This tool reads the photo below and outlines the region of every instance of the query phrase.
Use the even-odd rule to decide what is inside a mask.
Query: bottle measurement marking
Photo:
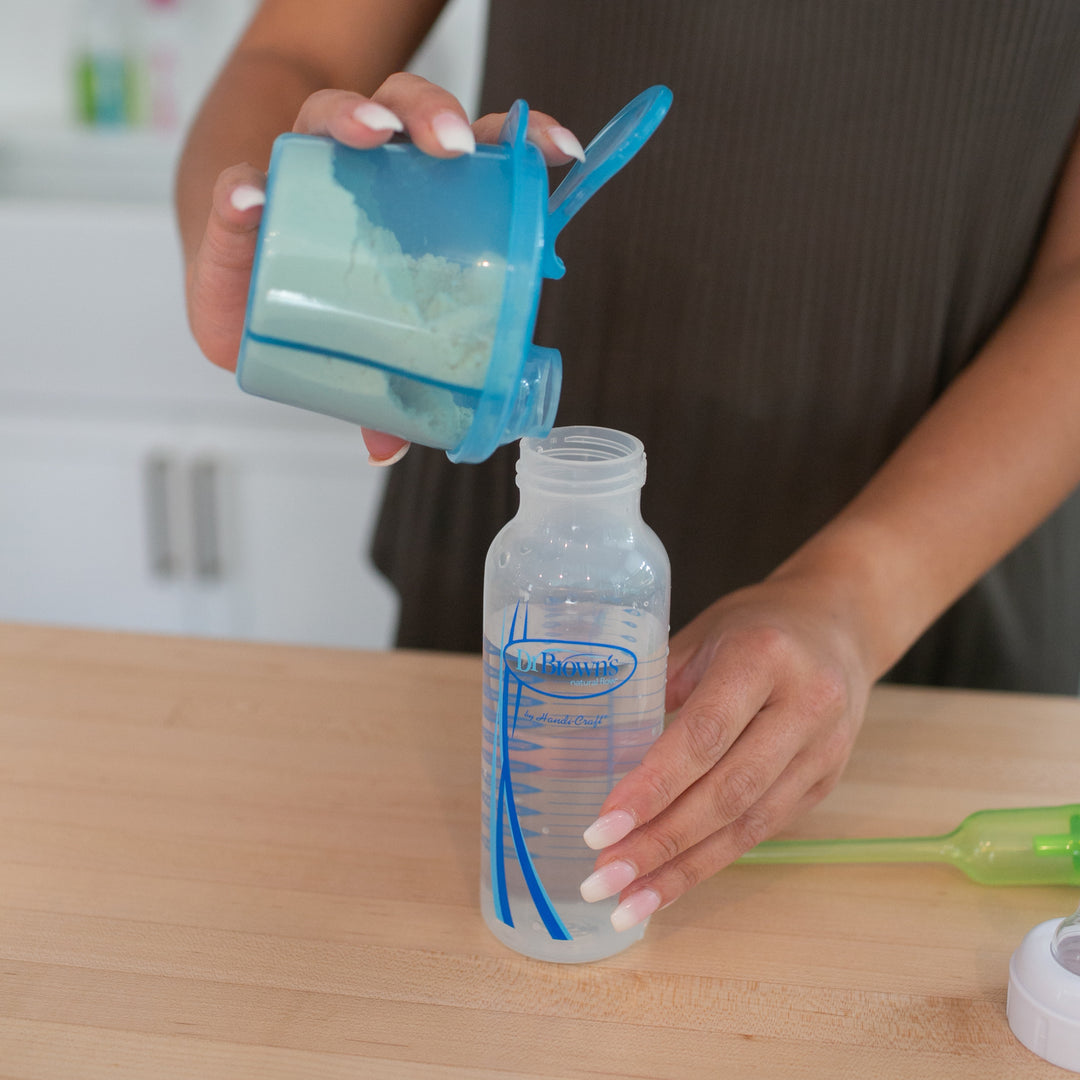
[[[483,831],[483,846],[490,866],[491,895],[495,917],[507,927],[514,927],[511,899],[523,885],[533,911],[552,938],[559,941],[566,924],[555,908],[569,910],[576,901],[577,883],[596,857],[581,836],[595,818],[614,784],[636,766],[662,726],[667,654],[647,656],[642,663],[627,646],[604,644],[602,617],[585,632],[599,639],[589,643],[570,636],[566,620],[531,620],[543,624],[544,638],[529,638],[529,605],[521,600],[504,612],[500,643],[485,642],[484,776],[490,815]],[[618,677],[606,687],[573,687],[581,669],[636,673],[635,682]],[[519,782],[535,773],[542,788]],[[507,878],[507,866],[515,866],[516,887]],[[546,884],[557,881],[553,894]]]

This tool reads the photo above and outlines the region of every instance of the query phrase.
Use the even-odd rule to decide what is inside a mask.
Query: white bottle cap
[[[1057,961],[1051,951],[1052,936],[1063,919],[1055,918],[1040,924],[1028,933],[1010,960],[1007,1002],[1007,1015],[1011,1029],[1023,1045],[1054,1065],[1080,1073],[1080,975],[1074,974]]]

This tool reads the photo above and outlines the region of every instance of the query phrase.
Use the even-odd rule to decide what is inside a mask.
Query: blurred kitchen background
[[[243,395],[230,375],[205,362],[190,338],[184,315],[181,260],[170,203],[172,176],[185,125],[256,3],[248,0],[3,0],[0,16],[0,620],[346,646],[381,647],[391,642],[397,599],[370,566],[367,547],[385,473],[368,466],[358,427]],[[454,90],[474,116],[488,0],[453,0],[410,67]],[[117,42],[128,63],[116,65]]]

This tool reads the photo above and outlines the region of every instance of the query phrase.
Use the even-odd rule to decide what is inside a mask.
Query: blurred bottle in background
[[[187,65],[191,51],[190,3],[185,0],[81,0],[76,15],[74,56],[77,117],[84,125],[146,127],[173,132],[181,125],[186,103]]]
[[[139,118],[141,122],[159,130],[175,130],[180,124],[184,55],[188,40],[187,5],[181,0],[144,0],[140,7],[138,25],[138,78]]]
[[[88,125],[120,126],[134,123],[137,115],[135,69],[130,6],[127,0],[82,0],[76,13],[74,71],[77,118]]]

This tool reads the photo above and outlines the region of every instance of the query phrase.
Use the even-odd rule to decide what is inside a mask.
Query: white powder
[[[482,387],[490,358],[506,267],[503,258],[485,252],[474,264],[462,265],[430,253],[417,258],[403,252],[393,232],[373,224],[364,212],[353,206],[356,219],[351,262],[343,280],[354,304],[370,316],[368,324],[357,328],[354,351],[370,359],[438,380],[477,389]]]
[[[391,230],[375,225],[343,187],[333,181],[331,163],[316,156],[297,159],[281,176],[271,207],[273,214],[264,267],[265,295],[257,297],[251,324],[259,334],[371,361],[367,363],[249,343],[245,367],[267,365],[277,372],[251,371],[252,390],[430,445],[451,448],[459,444],[472,421],[473,407],[487,375],[506,272],[505,258],[485,252],[465,266],[438,255],[407,255]],[[353,237],[346,254],[341,238]],[[463,393],[427,380],[462,388]]]

